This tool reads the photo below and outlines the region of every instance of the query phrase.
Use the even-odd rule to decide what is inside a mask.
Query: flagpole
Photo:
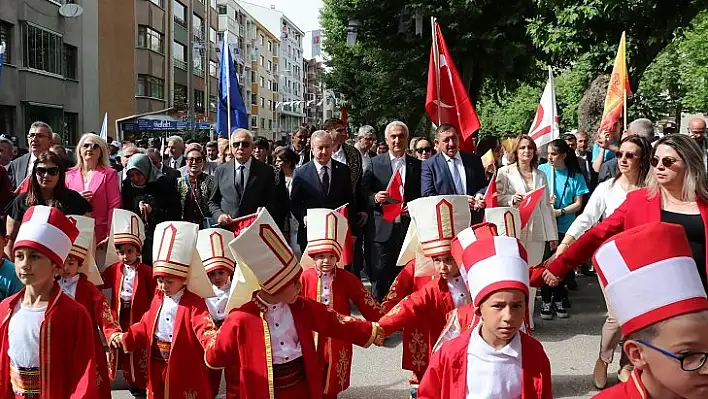
[[[442,119],[440,103],[441,103],[440,94],[440,67],[439,52],[437,38],[437,23],[435,17],[431,17],[432,41],[434,60],[436,71],[435,75],[436,79],[436,88],[437,110],[437,126],[439,127],[441,124],[441,119]]]
[[[230,78],[231,69],[233,66],[231,62],[231,58],[230,49],[228,43],[228,30],[224,34],[224,50],[222,53],[222,62],[227,62],[227,75],[228,75],[225,79],[226,83],[227,99],[227,126],[228,130],[226,138],[230,141],[232,125],[231,116],[232,112],[231,103]]]
[[[627,93],[626,86],[623,90],[623,111],[624,127],[624,131],[628,130],[627,129]]]

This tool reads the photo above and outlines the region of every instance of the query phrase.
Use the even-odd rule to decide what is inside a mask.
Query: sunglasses
[[[635,158],[636,156],[635,154],[631,152],[627,152],[617,151],[616,154],[616,158],[619,159],[626,158],[627,160],[631,160]]]
[[[85,149],[90,149],[94,150],[99,148],[99,145],[95,143],[83,143],[82,148]]]
[[[196,157],[192,158],[187,158],[186,161],[189,162],[201,163],[203,162],[203,158],[201,157]]]
[[[245,141],[235,141],[231,143],[231,146],[234,148],[240,148],[238,147],[244,148],[248,148],[251,146],[251,142]]]
[[[27,137],[31,140],[37,138],[37,139],[42,138],[46,138],[50,137],[48,135],[33,133],[29,133]]]
[[[431,153],[432,149],[431,147],[424,147],[420,148],[416,148],[415,151],[419,154],[427,153]]]
[[[43,167],[36,167],[36,174],[40,176],[44,176],[46,175],[53,176],[57,176],[59,173],[59,168],[57,167],[51,167],[47,168]]]
[[[678,160],[670,157],[665,157],[660,159],[657,157],[653,157],[650,163],[652,167],[657,167],[660,161],[665,168],[669,168],[677,162],[678,162]]]

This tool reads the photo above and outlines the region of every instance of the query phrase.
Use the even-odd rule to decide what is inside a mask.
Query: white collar
[[[320,172],[323,166],[327,166],[330,171],[332,170],[332,160],[330,159],[327,163],[326,165],[322,165],[319,163],[315,161],[313,162],[315,166],[318,173]]]
[[[441,153],[445,159],[446,163],[447,162],[451,161],[449,160],[454,158],[455,159],[461,161],[461,158],[459,150],[458,150],[454,157],[449,157],[446,153],[442,152]]]
[[[217,297],[219,297],[224,294],[228,294],[230,292],[232,281],[229,279],[228,283],[223,286],[225,287],[221,288],[217,287],[216,285],[212,285],[214,292],[215,293]]]
[[[234,159],[235,169],[237,169],[241,166],[244,166],[244,169],[249,170],[252,163],[253,158],[251,156],[247,162],[243,164],[239,163],[236,159]]]
[[[491,347],[481,336],[481,332],[482,322],[472,332],[468,348],[468,352],[477,355],[491,354],[496,356],[503,355],[516,359],[520,358],[521,354],[521,347],[520,332],[517,332],[507,345],[497,350]]]
[[[77,273],[77,274],[71,277],[64,278],[63,276],[60,280],[60,281],[66,284],[75,284],[80,278],[80,273]]]
[[[179,291],[173,295],[171,296],[165,295],[165,298],[167,298],[171,300],[176,303],[178,303],[182,297],[185,291],[186,291],[186,286]]]
[[[400,157],[396,157],[391,151],[388,152],[389,156],[390,161],[403,160],[405,159],[405,153],[401,156]]]

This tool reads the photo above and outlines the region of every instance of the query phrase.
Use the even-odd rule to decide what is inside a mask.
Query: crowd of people
[[[185,143],[182,137],[119,142],[84,133],[73,151],[65,151],[47,123],[35,122],[28,129],[26,154],[0,136],[0,204],[5,220],[0,223],[4,259],[0,269],[0,311],[8,315],[0,326],[0,391],[8,397],[109,398],[111,379],[121,370],[135,398],[215,397],[224,378],[227,398],[334,398],[349,387],[353,345],[381,345],[390,334],[403,330],[403,368],[410,371],[412,398],[552,398],[550,363],[540,343],[533,338],[537,290],[541,319],[568,318],[576,274],[598,275],[608,307],[593,373],[594,386],[603,390],[617,346],[622,342],[619,376],[623,384],[603,391],[599,397],[699,398],[708,395],[703,370],[708,352],[707,256],[708,196],[706,122],[698,118],[691,121],[689,135],[671,134],[656,139],[652,122],[641,118],[591,140],[586,132],[567,133],[541,149],[527,134],[504,140],[490,135],[477,141],[475,153],[460,151],[460,134],[452,124],[437,127],[433,138],[411,137],[407,125],[397,120],[386,125],[379,143],[373,126],[363,125],[352,139],[344,121],[330,118],[318,129],[302,126],[292,133],[289,143],[272,142],[240,128],[218,141]],[[523,223],[519,208],[539,189],[545,193]],[[490,183],[495,186],[494,205],[489,202]],[[352,317],[352,303],[363,317]],[[71,357],[72,368],[60,362]]]

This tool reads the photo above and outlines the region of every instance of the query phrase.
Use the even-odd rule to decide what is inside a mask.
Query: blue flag
[[[1,78],[4,59],[4,54],[6,49],[6,45],[5,42],[0,42],[0,76]]]
[[[248,129],[248,114],[243,100],[241,96],[233,60],[228,44],[228,33],[225,33],[221,49],[221,57],[220,72],[218,86],[217,124],[217,132],[219,136],[228,138],[231,132],[237,128]]]

